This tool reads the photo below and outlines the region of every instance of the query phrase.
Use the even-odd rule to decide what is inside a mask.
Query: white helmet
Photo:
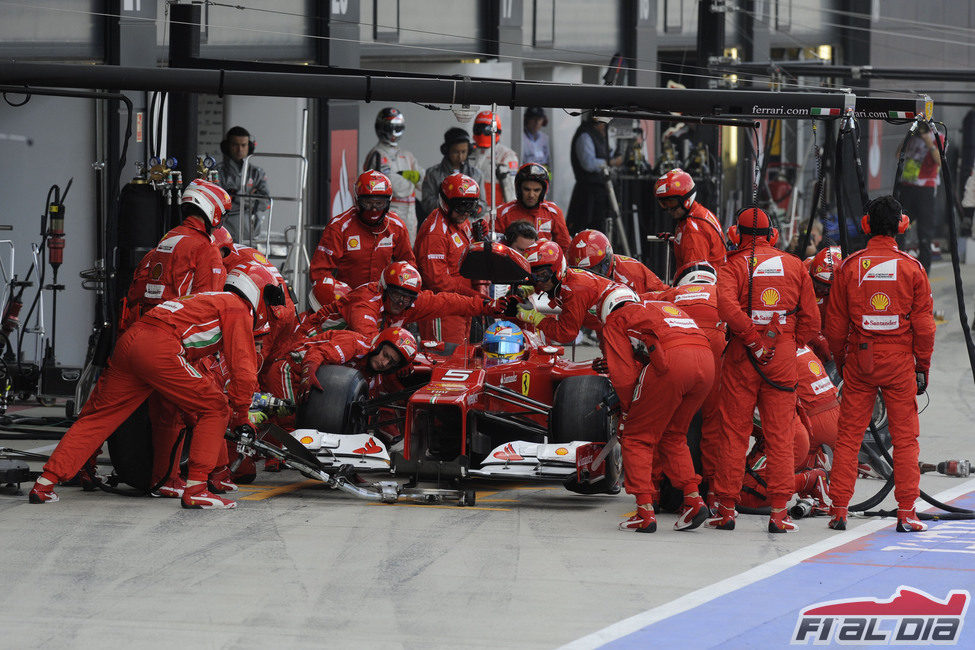
[[[193,179],[183,191],[180,202],[182,204],[191,204],[200,209],[211,226],[215,228],[220,226],[224,215],[230,208],[232,204],[230,195],[221,187],[214,183],[200,179]]]
[[[709,284],[714,285],[717,281],[717,273],[713,266],[704,260],[697,262],[691,262],[678,269],[675,275],[675,286],[684,286],[690,284]]]
[[[604,326],[608,317],[615,309],[625,303],[636,302],[640,301],[638,295],[629,287],[622,285],[616,285],[610,287],[602,299],[599,311],[599,319]]]

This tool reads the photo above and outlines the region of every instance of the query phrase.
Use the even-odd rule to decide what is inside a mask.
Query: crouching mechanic
[[[438,317],[442,322],[452,319],[470,320],[474,316],[499,316],[508,304],[505,299],[490,300],[480,294],[468,295],[446,291],[436,293],[421,288],[421,273],[413,266],[405,262],[394,262],[384,270],[379,282],[371,283],[352,291],[347,298],[336,305],[334,312],[346,321],[348,327],[371,339],[382,329],[395,326],[404,326],[409,323],[429,321]]]
[[[368,378],[396,372],[410,365],[415,359],[418,348],[416,340],[409,331],[401,327],[388,327],[370,340],[359,334],[347,331],[336,331],[328,332],[328,337],[307,343],[304,348],[301,370],[301,384],[304,398],[309,390],[323,391],[317,376],[318,368],[323,365],[343,365],[355,368]]]
[[[914,504],[919,495],[918,439],[919,427],[915,396],[925,393],[935,336],[932,295],[927,275],[919,262],[898,249],[894,236],[905,231],[910,221],[894,197],[886,196],[870,202],[861,227],[870,236],[866,248],[851,255],[836,269],[830,295],[826,332],[833,355],[844,379],[830,493],[833,505],[829,527],[838,530],[845,529],[849,501],[853,494],[857,470],[857,454],[873,412],[878,389],[885,402],[893,448],[894,493],[898,504],[896,531],[901,532],[921,532],[928,527],[917,518]]]
[[[53,485],[72,477],[87,458],[116,430],[149,395],[156,391],[182,411],[196,417],[185,490],[180,501],[184,508],[233,508],[237,504],[208,491],[207,479],[216,462],[228,424],[235,429],[249,428],[248,411],[257,383],[257,357],[253,333],[265,330],[284,303],[283,293],[267,270],[257,264],[232,269],[223,292],[208,292],[179,298],[157,306],[125,332],[78,419],[61,440],[29,494],[31,504],[58,501]],[[225,394],[218,384],[195,369],[191,363],[218,352],[225,356],[230,375]]]
[[[567,261],[570,267],[583,269],[627,286],[639,294],[667,289],[667,285],[662,282],[656,274],[636,259],[626,256],[614,254],[612,246],[606,235],[597,230],[588,229],[580,232],[573,238],[566,252]]]
[[[696,475],[685,435],[692,419],[709,392],[714,379],[714,365],[708,339],[689,316],[671,303],[656,301],[641,302],[630,288],[618,286],[608,291],[598,309],[602,324],[601,345],[610,379],[619,398],[622,415],[618,429],[622,453],[625,491],[636,498],[637,513],[619,525],[621,529],[649,533],[657,530],[653,503],[657,496],[652,474],[657,448],[663,469],[673,485],[684,491],[684,501],[674,529],[689,530],[700,526],[709,514],[698,491],[701,476]]]
[[[739,212],[736,225],[729,228],[729,237],[737,247],[719,273],[717,286],[719,315],[727,324],[732,336],[722,365],[719,407],[724,434],[721,440],[721,461],[716,465],[714,490],[719,500],[717,516],[707,522],[710,527],[733,531],[735,523],[735,501],[741,490],[746,455],[754,410],[758,406],[766,437],[768,494],[771,506],[768,532],[783,533],[797,529],[784,508],[794,492],[793,421],[796,416],[796,342],[808,342],[819,334],[819,318],[810,276],[799,259],[774,247],[779,232],[772,227],[767,214],[757,208],[746,208]]]

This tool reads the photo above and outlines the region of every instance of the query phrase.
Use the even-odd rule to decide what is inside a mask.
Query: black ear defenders
[[[248,148],[247,155],[249,156],[254,153],[256,146],[256,142],[247,131],[239,127],[236,127],[228,131],[227,135],[220,143],[220,151],[225,156],[230,157],[230,147],[229,136],[246,135],[248,138]],[[237,132],[231,132],[237,129]]]

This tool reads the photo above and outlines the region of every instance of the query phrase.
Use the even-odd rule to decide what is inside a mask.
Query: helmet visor
[[[402,288],[394,286],[388,286],[386,289],[386,296],[389,301],[397,306],[405,309],[413,305],[417,297],[417,294]]]
[[[480,206],[479,201],[475,198],[464,198],[462,199],[455,199],[451,201],[450,206],[453,211],[459,214],[474,216],[480,212]]]
[[[482,346],[485,353],[493,355],[510,355],[520,353],[522,348],[521,342],[513,341],[483,341]]]
[[[543,266],[536,269],[532,269],[531,276],[532,284],[537,285],[544,284],[552,281],[555,276],[553,269],[549,266]]]

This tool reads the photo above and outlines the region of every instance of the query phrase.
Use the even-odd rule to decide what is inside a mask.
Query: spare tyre
[[[367,382],[358,370],[344,366],[330,365],[321,365],[315,374],[323,390],[312,389],[305,400],[298,407],[296,413],[296,427],[313,429],[330,433],[362,433],[366,424],[360,404],[365,401],[367,393]]]

